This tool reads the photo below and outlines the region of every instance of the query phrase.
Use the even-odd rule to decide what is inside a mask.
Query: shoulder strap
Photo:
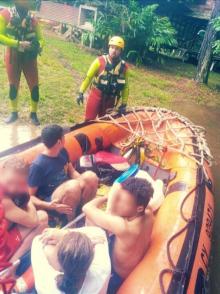
[[[98,58],[100,63],[99,74],[103,72],[105,69],[108,62],[107,59],[106,55],[103,55]]]
[[[4,9],[0,12],[0,16],[1,14],[4,19],[5,19],[6,23],[9,23],[11,19],[12,15],[11,13],[11,9]]]

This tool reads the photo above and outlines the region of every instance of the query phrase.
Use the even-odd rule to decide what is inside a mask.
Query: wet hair
[[[64,274],[57,277],[57,285],[58,289],[66,294],[77,294],[80,290],[82,286],[88,269],[92,262],[94,255],[94,251],[92,243],[90,239],[85,235],[78,232],[71,232],[66,235],[63,239],[59,246],[58,251],[58,260]]]
[[[29,165],[21,158],[15,157],[17,156],[13,156],[8,159],[4,161],[2,166],[3,170],[12,170],[18,172],[19,174],[28,175],[29,171]]]
[[[47,148],[51,148],[59,141],[57,140],[61,140],[64,135],[64,132],[62,127],[58,125],[54,124],[55,125],[50,125],[45,127],[42,131],[41,133],[41,137],[42,141]]]
[[[134,198],[138,206],[142,206],[145,208],[146,208],[150,200],[153,195],[153,190],[152,186],[146,179],[132,177],[128,179],[121,184],[122,188],[130,193]]]

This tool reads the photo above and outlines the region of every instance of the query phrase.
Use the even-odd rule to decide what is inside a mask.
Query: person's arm
[[[29,187],[29,195],[30,195],[34,205],[35,205],[37,209],[45,209],[45,210],[49,209],[49,203],[46,202],[40,199],[36,196],[37,194],[38,189],[41,183],[43,183],[44,180],[45,182],[44,176],[44,172],[42,168],[36,164],[33,163],[30,168],[28,181]]]
[[[36,24],[36,28],[35,30],[37,39],[40,45],[40,50],[42,50],[44,46],[45,41],[44,40],[42,31],[41,27],[39,23]]]
[[[37,209],[47,210],[55,210],[59,213],[62,214],[71,215],[73,212],[72,208],[69,206],[65,204],[61,203],[62,202],[58,199],[48,202],[42,200],[35,196],[36,195],[37,187],[33,188],[34,187],[29,187],[29,193],[31,196],[31,200],[34,205]]]
[[[123,218],[113,215],[109,214],[105,212],[98,207],[102,206],[107,200],[107,197],[101,197],[94,199],[89,202],[83,206],[83,211],[88,219],[94,223],[96,225],[111,232],[116,235],[121,235],[125,233],[126,229],[126,224]]]
[[[81,233],[85,235],[90,239],[93,244],[93,245],[100,244],[101,244],[106,241],[105,233],[100,228],[94,227],[82,227],[80,228],[68,229],[48,228],[44,230],[40,237],[40,239],[45,246],[48,245],[57,245],[63,239],[65,235],[71,232],[77,232]],[[100,230],[102,233],[102,235],[100,235]],[[99,234],[96,233],[99,232]]]
[[[117,192],[120,188],[120,184],[116,183],[111,187],[111,188],[108,194],[108,198],[106,211],[114,216],[116,208],[115,210],[117,203],[116,204],[117,197]]]
[[[38,188],[39,187],[29,187],[29,194],[31,197],[31,199],[36,208],[39,209],[47,210],[51,209],[50,203],[42,200],[35,196],[37,192]]]
[[[38,224],[38,219],[37,212],[32,202],[30,200],[28,203],[26,207],[26,209],[22,209],[15,205],[13,201],[12,200],[8,198],[3,198],[2,203],[4,207],[5,214],[5,218],[10,222],[21,225],[25,227],[32,228],[36,227]]]
[[[127,69],[125,73],[125,85],[122,91],[122,103],[123,105],[127,105],[129,94],[129,70]]]
[[[32,244],[31,253],[31,262],[34,274],[35,282],[35,287],[37,291],[37,293],[46,293],[59,294],[61,293],[59,289],[57,287],[56,280],[56,276],[60,274],[59,272],[52,268],[49,262],[45,253],[44,246],[44,245],[41,241],[39,236],[35,237]]]
[[[4,45],[14,48],[18,48],[19,46],[19,41],[9,37],[6,34],[6,28],[7,24],[5,19],[0,13],[0,43],[2,43]]]
[[[87,73],[86,77],[82,83],[79,91],[80,93],[84,94],[90,85],[94,77],[95,77],[99,70],[100,64],[98,57],[92,64],[89,69]]]
[[[71,179],[76,179],[80,177],[80,173],[77,172],[75,168],[74,168],[72,163],[70,162],[69,161],[68,168],[68,174]]]

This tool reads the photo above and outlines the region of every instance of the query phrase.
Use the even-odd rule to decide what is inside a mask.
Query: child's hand
[[[90,239],[93,245],[94,246],[98,244],[103,244],[105,242],[105,238],[102,236],[88,236]]]
[[[51,228],[49,229],[45,229],[40,237],[41,242],[42,240],[43,245],[57,245],[63,238],[67,233],[68,232],[67,230],[63,230],[54,228],[55,229]]]
[[[53,200],[50,204],[50,209],[55,210],[59,213],[62,214],[70,215],[73,214],[73,209],[69,206],[65,204],[60,203],[58,200]]]
[[[103,244],[106,240],[105,236],[97,236],[97,232],[95,235],[95,233],[86,231],[87,232],[83,232],[83,234],[85,234],[91,241],[94,246],[98,244]]]

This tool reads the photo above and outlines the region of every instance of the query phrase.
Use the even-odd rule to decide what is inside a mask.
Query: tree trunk
[[[195,80],[200,83],[208,83],[209,74],[212,62],[212,58],[213,48],[212,49],[213,43],[216,39],[216,33],[213,27],[212,20],[217,17],[220,16],[220,0],[216,0],[214,10],[213,8],[211,19],[208,24],[202,44],[200,50],[198,63],[196,76]]]

